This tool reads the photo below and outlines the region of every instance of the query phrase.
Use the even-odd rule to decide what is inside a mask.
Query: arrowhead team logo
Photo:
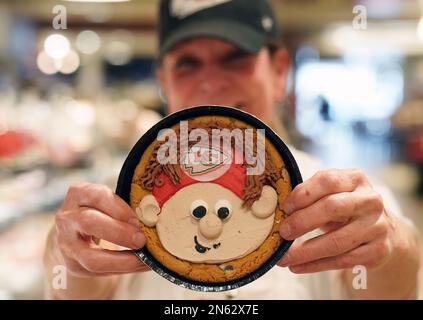
[[[158,133],[157,141],[163,142],[159,147],[157,151],[157,161],[162,165],[178,165],[187,176],[200,181],[213,181],[221,176],[234,164],[240,165],[246,164],[247,175],[259,175],[263,173],[265,168],[265,133],[264,129],[256,129],[256,133],[254,136],[254,130],[249,128],[245,129],[236,128],[231,130],[227,129],[213,129],[211,133],[202,128],[196,128],[189,131],[188,120],[180,121],[178,133],[171,128],[161,129]],[[189,145],[199,140],[195,145]]]
[[[221,176],[230,168],[232,161],[232,154],[231,150],[226,150],[204,145],[193,145],[182,159],[181,167],[185,174],[193,179],[204,182],[209,181],[213,181]]]

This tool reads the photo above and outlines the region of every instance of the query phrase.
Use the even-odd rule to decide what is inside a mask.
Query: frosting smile
[[[207,247],[200,244],[197,239],[197,236],[194,236],[195,248],[197,252],[201,253],[205,253],[212,248],[208,247]],[[216,249],[220,247],[220,243],[216,243],[218,244],[213,244],[213,248]]]

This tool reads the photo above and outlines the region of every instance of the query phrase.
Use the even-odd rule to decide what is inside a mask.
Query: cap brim
[[[224,21],[202,21],[188,24],[174,32],[161,46],[159,54],[159,61],[163,57],[166,52],[173,48],[178,44],[184,41],[199,37],[209,37],[219,39],[230,43],[250,53],[256,53],[265,45],[267,37],[250,27],[239,23]]]

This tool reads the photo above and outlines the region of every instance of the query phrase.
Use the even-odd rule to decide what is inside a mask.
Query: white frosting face
[[[242,200],[230,190],[214,183],[197,183],[179,190],[163,205],[156,224],[156,228],[161,242],[165,249],[173,255],[184,260],[200,263],[222,263],[245,256],[258,248],[268,236],[273,226],[275,213],[268,215],[256,215],[250,210],[242,208]]]

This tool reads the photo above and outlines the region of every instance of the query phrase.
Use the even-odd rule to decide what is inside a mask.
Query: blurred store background
[[[46,234],[52,223],[54,212],[63,199],[70,183],[77,181],[100,182],[114,188],[119,170],[128,151],[139,137],[164,115],[164,102],[154,79],[154,58],[156,51],[156,26],[157,0],[135,0],[124,2],[99,1],[95,3],[52,0],[0,0],[0,299],[43,298],[42,254]],[[289,93],[281,112],[288,131],[290,143],[319,157],[327,167],[358,167],[391,187],[407,215],[423,230],[423,0],[364,0],[360,1],[312,0],[273,0],[292,59],[292,68],[289,79]],[[363,14],[363,7],[368,15],[366,29],[353,28],[358,14]],[[56,5],[65,6],[67,21],[54,21],[63,8]],[[52,28],[54,22],[68,25],[66,30]]]

